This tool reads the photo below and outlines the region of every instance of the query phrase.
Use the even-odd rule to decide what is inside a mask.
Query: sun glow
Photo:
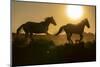
[[[69,5],[68,7],[67,5],[66,13],[67,11],[67,16],[70,18],[74,19],[78,19],[82,17],[83,13],[83,7],[81,6],[73,5]]]

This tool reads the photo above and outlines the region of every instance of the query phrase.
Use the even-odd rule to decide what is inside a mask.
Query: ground
[[[13,34],[12,37],[12,65],[15,66],[33,65],[48,64],[64,63],[80,62],[96,61],[96,41],[94,40],[91,42],[83,42],[72,44],[65,43],[61,45],[57,46],[58,45],[55,45],[54,41],[50,40],[52,39],[48,37],[50,36],[44,35],[39,35],[37,38],[37,35],[33,37],[31,38],[33,39],[28,38],[28,39],[23,36],[25,35],[22,35],[19,37],[16,36],[16,34]]]

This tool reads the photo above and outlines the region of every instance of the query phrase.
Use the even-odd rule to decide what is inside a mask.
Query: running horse
[[[56,23],[53,17],[52,16],[50,17],[45,18],[45,20],[40,22],[39,24],[39,22],[35,22],[29,21],[21,25],[17,30],[17,35],[19,35],[21,29],[23,29],[25,33],[25,37],[31,36],[30,37],[34,34],[32,33],[43,33],[50,34],[46,31],[48,31],[48,27],[51,22],[53,25],[56,25]]]
[[[80,40],[79,41],[80,43],[83,38],[83,34],[85,26],[88,26],[86,27],[90,28],[90,26],[89,22],[87,18],[83,19],[80,23],[76,24],[68,24],[61,26],[59,30],[55,35],[57,35],[62,32],[63,29],[65,31],[67,35],[67,39],[69,43],[73,43],[73,41],[71,39],[72,34],[79,34],[80,36]]]

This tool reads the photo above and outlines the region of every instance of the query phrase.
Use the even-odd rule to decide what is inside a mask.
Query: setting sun
[[[68,8],[66,10],[68,17],[73,19],[77,19],[81,18],[81,17],[83,14],[83,7],[81,6],[74,5],[70,5],[66,7]]]

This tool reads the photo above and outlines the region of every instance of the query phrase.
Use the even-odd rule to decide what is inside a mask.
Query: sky
[[[12,32],[16,32],[17,28],[21,25],[27,22],[27,21],[31,21],[38,22],[38,23],[42,21],[45,21],[43,20],[47,17],[53,16],[53,17],[55,20],[57,24],[56,26],[55,26],[51,24],[50,25],[48,31],[49,33],[53,34],[57,32],[58,32],[59,28],[63,25],[70,23],[75,24],[80,23],[84,18],[88,18],[90,24],[90,28],[85,27],[84,31],[88,33],[89,32],[96,34],[95,33],[95,24],[96,26],[95,22],[96,24],[95,11],[95,6],[91,6],[77,5],[75,6],[81,6],[83,9],[83,13],[81,17],[77,19],[73,19],[68,16],[67,11],[68,11],[67,8],[70,4],[57,4],[51,3],[53,4],[49,3],[44,3],[28,2],[12,2]],[[76,10],[73,10],[73,12],[77,12],[78,13]]]

